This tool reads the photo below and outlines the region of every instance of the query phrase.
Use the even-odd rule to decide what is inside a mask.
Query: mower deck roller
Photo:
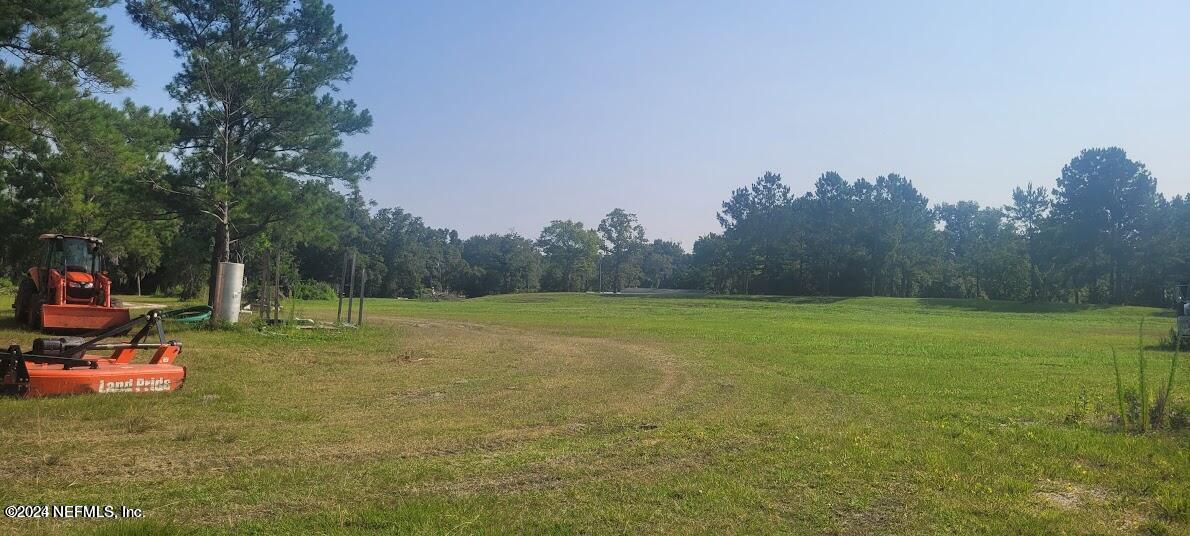
[[[92,393],[142,393],[175,391],[181,387],[186,377],[186,369],[173,363],[181,350],[180,342],[165,339],[162,319],[191,314],[193,307],[167,312],[153,310],[144,315],[110,328],[91,338],[73,337],[41,338],[34,340],[30,353],[23,353],[18,346],[9,347],[7,351],[0,351],[0,393],[20,397],[37,397]],[[127,341],[107,341],[118,334],[127,332],[142,320],[145,324]],[[137,352],[143,350],[154,351],[147,363],[133,363]],[[154,331],[157,337],[157,343],[145,342],[145,338]],[[87,352],[109,350],[110,355],[100,356]]]

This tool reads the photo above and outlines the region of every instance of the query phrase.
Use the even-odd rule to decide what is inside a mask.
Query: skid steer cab
[[[21,282],[13,306],[17,320],[32,329],[48,332],[78,332],[102,330],[127,323],[130,319],[128,309],[112,305],[110,280],[105,270],[102,252],[103,241],[96,237],[55,234],[44,234],[39,237],[42,247],[37,266],[29,268]]]

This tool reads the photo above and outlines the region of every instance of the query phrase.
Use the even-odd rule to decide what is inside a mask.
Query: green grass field
[[[1101,308],[917,299],[744,299],[642,298],[533,294],[450,302],[368,300],[366,328],[340,332],[176,331],[190,375],[182,391],[165,395],[109,395],[36,400],[0,400],[0,446],[5,454],[0,503],[111,504],[143,508],[142,521],[0,521],[0,529],[17,533],[89,530],[105,533],[177,532],[338,533],[396,532],[521,533],[555,532],[1044,533],[1190,532],[1190,431],[1130,435],[1114,431],[1109,418],[1115,403],[1110,347],[1120,350],[1126,380],[1135,383],[1138,320],[1146,316],[1146,344],[1155,346],[1173,322],[1163,310],[1128,307]],[[32,334],[16,329],[3,302],[2,342],[27,346]],[[1149,350],[1151,383],[1163,381],[1172,352]],[[333,319],[334,303],[301,303],[297,315]],[[1174,395],[1184,405],[1190,394],[1184,365]]]

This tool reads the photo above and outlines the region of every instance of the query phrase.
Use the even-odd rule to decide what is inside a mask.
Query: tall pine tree
[[[372,122],[370,114],[348,99],[334,98],[339,85],[349,80],[356,61],[345,45],[347,36],[334,21],[333,9],[319,0],[130,0],[126,7],[133,19],[153,37],[170,41],[184,64],[166,90],[179,105],[171,120],[179,134],[175,144],[181,171],[158,184],[179,206],[213,218],[214,244],[210,260],[212,284],[218,262],[229,261],[233,242],[264,230],[269,225],[286,219],[293,205],[301,202],[300,181],[319,180],[355,188],[373,166],[372,154],[352,155],[343,149],[343,136],[366,132]],[[213,301],[213,283],[208,298]]]

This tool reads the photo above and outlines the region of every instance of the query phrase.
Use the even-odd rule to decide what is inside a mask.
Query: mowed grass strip
[[[0,521],[0,527],[16,532],[190,530],[261,533],[410,531],[435,532],[1069,532],[1186,531],[1190,525],[1190,437],[1185,431],[1137,436],[1114,432],[1105,420],[1069,424],[1066,417],[1083,396],[1107,414],[1115,401],[1109,348],[1131,355],[1140,316],[1147,316],[1148,344],[1155,344],[1172,322],[1161,310],[911,299],[643,298],[540,294],[448,302],[367,300],[364,329],[264,334],[247,330],[179,330],[190,378],[180,392],[156,396],[112,395],[36,400],[0,400],[0,446],[10,455],[6,479],[0,479],[0,500],[6,504],[118,504],[145,509],[142,521]],[[334,303],[299,303],[298,316],[334,318]],[[0,337],[26,346],[33,335],[7,324]],[[1150,370],[1163,370],[1169,353],[1150,349]],[[1190,386],[1181,374],[1174,397],[1186,401]],[[1122,359],[1126,374],[1134,373],[1135,360]]]

